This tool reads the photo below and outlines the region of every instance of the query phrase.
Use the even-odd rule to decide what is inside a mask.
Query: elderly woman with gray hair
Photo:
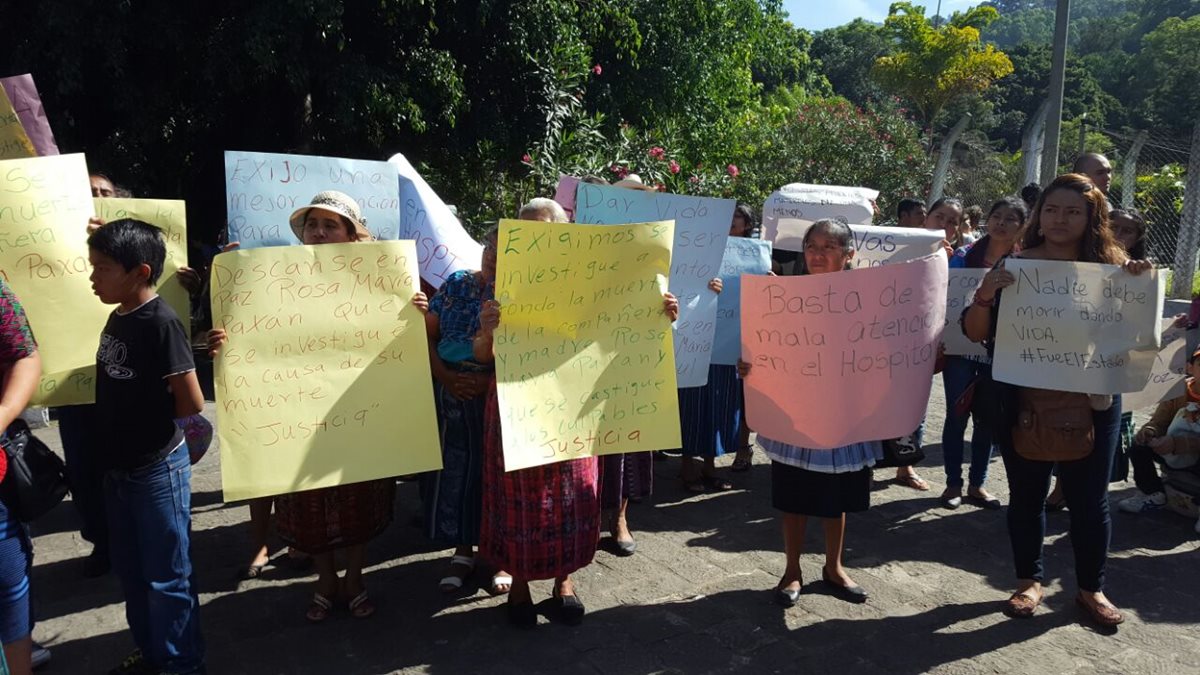
[[[585,609],[576,592],[571,574],[591,563],[597,547],[600,528],[599,466],[596,456],[505,472],[500,413],[495,386],[491,387],[487,404],[482,528],[479,553],[493,563],[511,571],[514,579],[507,606],[509,622],[520,628],[536,627],[538,612],[533,603],[529,583],[534,580],[553,579],[551,610],[564,622],[573,625],[581,622]],[[493,298],[483,303],[479,330],[474,341],[474,356],[478,362],[493,362],[493,335],[501,320],[501,305]],[[520,210],[520,219],[550,222],[569,222],[564,211],[555,201],[535,198]],[[672,322],[678,315],[678,302],[669,293],[664,296],[664,312]]]

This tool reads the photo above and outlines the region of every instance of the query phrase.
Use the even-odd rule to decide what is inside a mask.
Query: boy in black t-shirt
[[[204,673],[204,651],[199,622],[199,603],[190,556],[190,465],[187,447],[174,419],[200,413],[204,402],[194,370],[191,349],[179,317],[154,291],[165,261],[165,243],[159,229],[138,220],[122,219],[100,226],[88,239],[92,289],[105,304],[117,304],[102,333],[97,354],[96,409],[98,439],[106,469],[104,488],[110,533],[110,555],[126,599],[126,616],[138,650],[110,673]]]

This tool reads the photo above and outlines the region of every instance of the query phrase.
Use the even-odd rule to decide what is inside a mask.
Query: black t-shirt
[[[167,377],[195,370],[192,352],[180,319],[159,296],[127,314],[112,312],[101,335],[97,358],[97,378],[96,382],[97,420],[104,446],[103,461],[109,468],[130,469],[144,467],[162,459],[178,446],[184,436],[175,423],[175,398],[168,388]]]

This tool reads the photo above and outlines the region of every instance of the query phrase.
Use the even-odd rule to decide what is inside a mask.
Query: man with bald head
[[[1108,159],[1102,154],[1090,152],[1081,155],[1075,162],[1072,169],[1074,173],[1087,175],[1107,198],[1111,183],[1113,169]]]

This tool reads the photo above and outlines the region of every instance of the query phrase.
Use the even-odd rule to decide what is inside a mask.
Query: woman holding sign
[[[959,508],[963,500],[962,462],[964,451],[964,434],[968,418],[973,419],[969,481],[966,496],[969,501],[988,509],[1000,509],[1002,503],[983,488],[992,452],[992,432],[983,416],[972,414],[968,391],[973,391],[978,379],[991,377],[991,359],[986,356],[964,355],[946,355],[943,373],[943,381],[947,405],[942,441],[947,486],[940,499],[943,506],[949,509]],[[1028,211],[1023,201],[1016,197],[1006,197],[994,203],[986,219],[987,234],[975,244],[959,249],[950,260],[950,268],[991,268],[1000,260],[1013,252],[1023,233]]]
[[[1010,502],[1007,519],[1018,584],[1004,608],[1008,616],[1030,618],[1043,600],[1043,543],[1045,532],[1045,500],[1055,464],[1071,516],[1070,537],[1075,556],[1078,591],[1076,601],[1099,626],[1112,627],[1124,621],[1121,612],[1104,596],[1105,568],[1111,529],[1107,491],[1109,475],[1117,445],[1121,405],[1120,396],[1108,397],[1021,387],[1005,387],[1016,391],[995,396],[1000,412],[997,429],[1010,488]],[[1040,196],[1023,239],[1020,257],[1025,259],[1122,265],[1129,274],[1139,274],[1152,267],[1148,261],[1130,261],[1109,228],[1106,197],[1085,175],[1071,174],[1057,177]],[[972,304],[961,316],[965,336],[988,347],[993,355],[1002,290],[1017,281],[1001,262],[985,276]],[[1090,424],[1091,435],[1082,430]]]
[[[751,454],[748,438],[749,431],[744,424],[744,396],[735,365],[713,364],[709,366],[707,382],[704,386],[678,389],[681,424],[682,454],[681,477],[684,489],[695,494],[703,493],[708,490],[719,491],[732,489],[733,484],[716,473],[714,458],[737,449],[733,471],[748,470]],[[735,209],[729,232],[730,237],[755,237],[749,210],[745,205],[738,205]],[[709,281],[709,289],[719,295],[724,287],[720,277]]]
[[[277,530],[284,543],[312,556],[319,576],[305,617],[314,623],[325,620],[337,602],[344,602],[353,617],[361,619],[372,616],[376,608],[367,593],[362,578],[367,542],[383,531],[393,518],[395,491],[395,478],[382,479],[275,496]],[[290,217],[290,225],[297,238],[307,245],[314,245],[371,241],[373,237],[367,229],[355,199],[341,192],[327,191],[317,194],[309,205],[297,209]],[[215,355],[228,338],[224,329],[213,329],[209,334],[210,351]],[[417,292],[411,302],[423,312],[428,311],[428,301],[423,293]],[[344,552],[346,570],[344,577],[339,579],[335,556],[339,550]]]
[[[823,579],[845,601],[860,603],[867,601],[868,593],[850,578],[842,563],[846,513],[864,511],[869,508],[872,466],[883,457],[882,442],[872,441],[826,450],[817,450],[793,446],[761,436],[759,442],[771,460],[772,500],[774,507],[782,512],[786,568],[775,590],[777,601],[788,608],[798,603],[803,583],[800,561],[807,522],[810,517],[822,518],[826,560],[822,572]],[[848,269],[855,252],[851,229],[840,221],[825,219],[813,223],[804,236],[803,249],[804,274],[836,273]],[[739,360],[738,369],[743,377],[753,377],[750,364]]]
[[[500,414],[496,389],[493,385],[487,400],[483,509],[483,521],[480,542],[481,555],[512,573],[513,581],[506,608],[510,623],[521,628],[536,627],[538,613],[532,601],[529,581],[554,578],[553,595],[555,611],[566,624],[575,625],[582,620],[585,609],[577,594],[571,574],[591,563],[597,547],[600,525],[599,471],[597,457],[587,457],[505,472]],[[493,362],[494,332],[500,324],[501,306],[496,300],[488,300],[480,315],[481,328],[474,341],[474,355],[479,362]],[[664,313],[672,323],[678,318],[679,306],[674,296],[668,293],[664,297]]]

